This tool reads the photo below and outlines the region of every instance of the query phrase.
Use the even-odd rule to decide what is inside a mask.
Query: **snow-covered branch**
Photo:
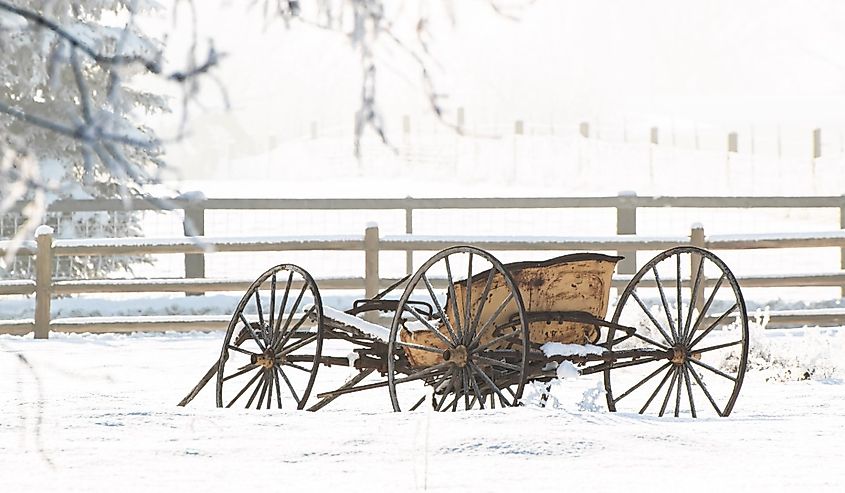
[[[101,197],[131,199],[145,194],[144,186],[160,182],[162,140],[142,122],[138,109],[148,113],[169,111],[165,97],[135,89],[130,83],[136,77],[153,78],[192,88],[183,92],[183,109],[197,93],[198,81],[220,63],[221,56],[210,43],[204,57],[198,59],[192,52],[186,67],[168,71],[163,64],[164,43],[147,35],[135,24],[136,15],[153,11],[157,6],[146,0],[83,1],[51,0],[22,1],[0,0],[0,45],[3,51],[0,66],[0,152],[4,163],[0,170],[0,213],[12,205],[11,198],[28,201],[39,210],[28,208],[30,219],[43,218],[50,200],[61,197]],[[18,236],[30,235],[32,227],[23,227],[18,232]],[[114,16],[125,21],[114,27]],[[103,16],[109,17],[109,25],[104,25]]]

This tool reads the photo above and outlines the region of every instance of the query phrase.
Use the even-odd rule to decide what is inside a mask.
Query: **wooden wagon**
[[[635,274],[618,297],[611,320],[606,320],[617,257],[593,253],[570,254],[548,260],[503,264],[487,251],[469,246],[453,246],[434,255],[415,272],[370,299],[356,301],[351,309],[340,311],[324,305],[316,282],[303,268],[290,264],[277,265],[258,277],[239,302],[228,328],[218,360],[180,404],[185,406],[214,378],[217,407],[321,409],[342,395],[386,387],[394,411],[430,408],[439,411],[519,406],[528,384],[546,395],[553,379],[576,372],[583,375],[602,373],[608,408],[615,411],[697,416],[711,414],[726,416],[732,411],[744,377],[748,348],[748,323],[744,301],[736,279],[724,263],[711,252],[688,245],[661,252]],[[340,386],[320,392],[313,391],[321,367],[344,366],[355,370]],[[328,343],[348,347],[348,353],[327,350]],[[390,325],[376,323],[392,314]]]

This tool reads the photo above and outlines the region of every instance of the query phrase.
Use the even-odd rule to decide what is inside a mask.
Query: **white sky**
[[[456,107],[465,107],[467,125],[504,124],[520,118],[529,123],[575,125],[582,120],[648,125],[667,120],[743,127],[843,127],[845,110],[845,2],[834,0],[710,0],[706,2],[686,0],[540,0],[521,11],[519,23],[498,15],[483,0],[386,2],[400,37],[413,40],[412,24],[421,10],[431,13],[436,77],[440,90],[447,94],[447,117],[454,119]],[[259,141],[299,139],[311,121],[319,122],[320,129],[351,125],[360,93],[360,59],[343,35],[295,23],[288,29],[280,19],[266,23],[259,8],[248,9],[249,2],[198,1],[201,38],[213,37],[218,50],[229,53],[218,73],[231,98],[234,110],[226,114],[213,84],[205,84],[207,109],[193,114],[194,145],[213,140],[221,127],[230,127]],[[403,114],[417,118],[428,111],[416,67],[386,42],[377,56],[380,62],[379,97],[391,131],[398,132]],[[456,23],[451,24],[446,5],[451,5]]]
[[[753,120],[797,118],[814,120],[836,118],[845,108],[845,83],[843,79],[845,32],[840,28],[845,17],[845,3],[834,1],[711,0],[707,2],[680,0],[623,1],[541,0],[523,10],[521,22],[512,22],[496,14],[480,0],[454,1],[456,24],[452,27],[440,1],[387,2],[393,6],[403,3],[405,7],[390,12],[404,38],[409,36],[408,22],[420,8],[430,12],[434,23],[436,57],[444,67],[439,76],[447,78],[443,87],[457,104],[468,106],[498,104],[514,114],[547,111],[573,115],[656,114],[694,119],[734,118]],[[221,7],[217,1],[198,2],[202,35],[212,34],[219,49],[231,53],[220,71],[237,107],[270,113],[269,108],[294,118],[300,111],[312,113],[328,104],[357,99],[357,57],[340,35],[300,26],[287,30],[279,20],[264,28],[260,12],[239,4]],[[383,95],[407,101],[415,89],[391,79],[383,82]],[[385,71],[397,66],[407,79],[416,83],[418,74],[399,57],[382,55]]]

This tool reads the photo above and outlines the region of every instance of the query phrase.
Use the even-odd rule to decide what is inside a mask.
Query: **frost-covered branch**
[[[155,10],[157,5],[147,0],[40,0],[28,1],[0,0],[0,46],[4,53],[0,60],[0,156],[4,164],[0,169],[0,214],[11,207],[10,196],[39,206],[39,211],[29,208],[32,218],[43,217],[50,200],[61,197],[119,197],[127,200],[145,195],[144,186],[158,183],[162,164],[162,140],[140,120],[139,109],[147,113],[169,111],[165,97],[135,89],[130,84],[134,77],[155,78],[183,86],[183,113],[187,114],[188,102],[198,94],[199,79],[206,75],[219,63],[221,56],[210,43],[204,57],[197,58],[195,42],[186,67],[167,71],[163,62],[164,43],[147,36],[135,23],[136,14]],[[126,18],[121,28],[102,24],[104,14]],[[19,235],[28,235],[30,227],[19,229]]]
[[[408,16],[404,7],[408,2],[403,1],[389,2],[382,0],[316,0],[308,2],[276,0],[276,10],[286,23],[292,20],[343,34],[358,51],[362,70],[362,83],[359,107],[355,116],[355,146],[356,154],[360,153],[360,143],[365,131],[369,128],[387,145],[393,148],[384,125],[384,118],[378,103],[377,80],[381,64],[375,54],[381,50],[398,49],[400,62],[407,61],[414,65],[420,77],[420,85],[432,114],[444,125],[461,135],[466,133],[456,118],[451,118],[445,102],[447,95],[443,90],[436,74],[440,71],[432,45],[434,37],[430,29],[435,17],[428,14],[426,9],[420,9],[419,14],[400,23],[393,17]],[[507,19],[517,21],[521,15],[535,0],[516,0],[505,3],[499,0],[481,0],[498,15]],[[451,0],[442,0],[440,16],[453,24],[457,22]],[[265,14],[270,11],[269,0],[264,1]]]

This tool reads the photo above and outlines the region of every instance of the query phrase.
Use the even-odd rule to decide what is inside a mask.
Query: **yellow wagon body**
[[[543,261],[525,261],[505,265],[521,294],[529,320],[529,337],[531,341],[540,344],[551,342],[578,344],[596,343],[599,337],[599,329],[593,324],[568,320],[558,314],[562,312],[585,312],[597,318],[605,318],[608,306],[612,275],[615,265],[622,257],[591,253],[578,253],[558,257]],[[501,274],[496,273],[493,277],[487,298],[482,307],[479,322],[482,326],[493,316],[510,292]],[[453,283],[458,316],[454,316],[454,310],[451,298],[447,296],[445,310],[452,327],[465,325],[466,280]],[[404,341],[444,349],[446,344],[429,330],[415,331],[405,329],[400,331],[400,338]],[[488,281],[489,270],[473,276],[470,283],[471,314],[475,320]],[[443,361],[441,356],[433,352],[405,347],[406,356],[414,367],[432,366]],[[493,319],[493,326],[505,324],[517,313],[516,304],[512,302]],[[486,330],[481,340],[482,345],[496,336],[493,330]],[[434,326],[448,339],[449,335],[444,324]],[[534,320],[531,314],[547,314]]]

